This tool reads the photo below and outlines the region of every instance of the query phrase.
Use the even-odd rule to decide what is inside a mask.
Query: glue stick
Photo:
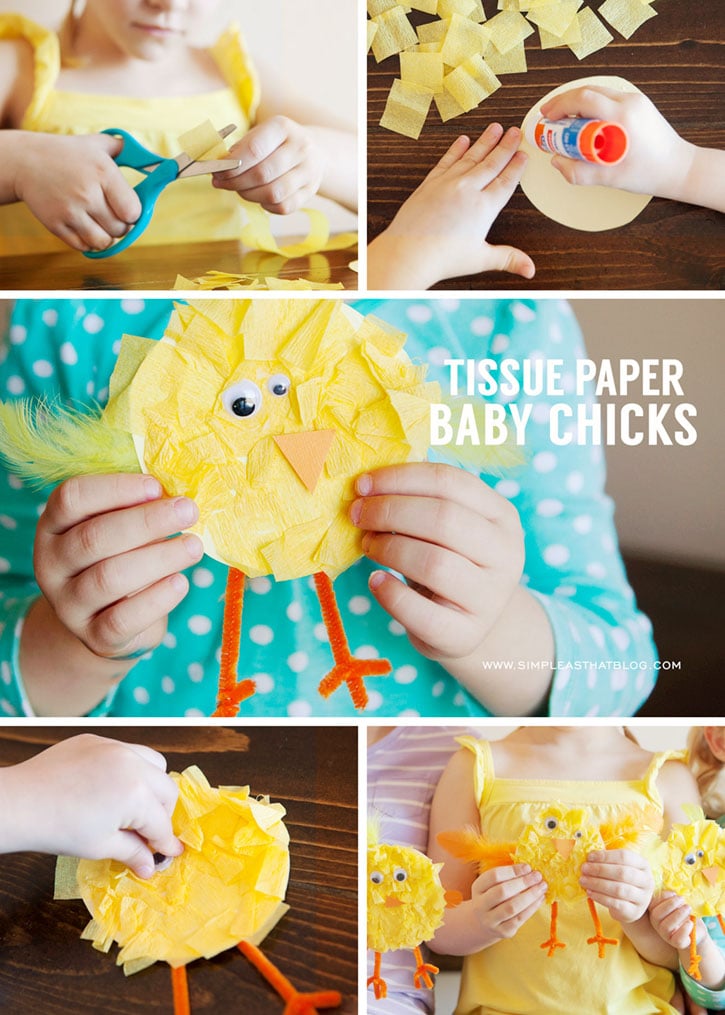
[[[620,162],[628,151],[628,137],[624,128],[618,124],[597,119],[569,118],[556,121],[540,119],[534,129],[535,143],[542,151],[599,164],[614,165]]]

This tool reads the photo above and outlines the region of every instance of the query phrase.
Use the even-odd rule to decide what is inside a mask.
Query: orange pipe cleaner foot
[[[414,974],[414,986],[421,989],[421,983],[429,989],[433,989],[433,980],[430,974],[436,974],[440,972],[439,968],[430,963],[426,963],[423,958],[420,947],[415,947],[414,951],[417,967]]]
[[[611,939],[604,937],[600,919],[596,910],[596,906],[592,899],[587,899],[588,906],[594,923],[595,935],[587,939],[588,944],[598,943],[598,958],[604,958],[606,945],[609,944],[615,946],[619,945],[617,939]]]
[[[700,965],[701,957],[697,951],[697,919],[694,915],[690,917],[692,927],[690,937],[689,960],[689,965],[687,971],[690,976],[699,981],[703,978],[700,972]]]
[[[552,958],[557,948],[565,948],[566,944],[557,939],[558,902],[554,901],[551,905],[550,938],[546,941],[541,943],[540,947],[548,949],[547,955]]]
[[[368,697],[363,678],[367,676],[383,676],[389,674],[393,667],[387,659],[357,659],[352,656],[336,600],[331,579],[320,571],[313,576],[320,604],[323,620],[328,634],[335,664],[331,671],[323,678],[318,687],[319,693],[327,699],[344,681],[347,685],[354,705],[357,709],[363,709],[367,705]]]
[[[190,1008],[186,970],[185,966],[175,967],[171,968],[172,985],[174,1009],[174,1015],[190,1015]]]
[[[221,659],[217,703],[213,716],[229,718],[236,717],[241,702],[254,694],[256,689],[255,682],[249,679],[238,681],[237,674],[239,658],[245,575],[240,571],[230,567],[226,586],[221,653]]]
[[[286,1003],[283,1015],[317,1015],[317,1008],[327,1009],[337,1007],[342,1003],[342,995],[336,991],[321,991],[304,994],[297,991],[293,985],[257,947],[246,941],[240,941],[237,947],[282,998]]]
[[[381,957],[381,953],[376,951],[374,954],[374,970],[373,975],[367,979],[367,987],[373,986],[374,996],[376,1000],[387,998],[387,986],[386,982],[380,975]]]

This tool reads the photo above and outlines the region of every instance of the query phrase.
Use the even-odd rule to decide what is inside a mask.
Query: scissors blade
[[[178,173],[179,178],[186,178],[206,174],[220,172],[226,170],[239,168],[240,164],[240,160],[236,159],[225,159],[223,160],[209,160],[193,162]]]

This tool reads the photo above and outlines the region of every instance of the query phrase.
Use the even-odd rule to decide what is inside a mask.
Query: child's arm
[[[691,910],[686,901],[674,893],[667,891],[655,896],[649,910],[649,916],[653,928],[663,941],[672,948],[676,949],[680,965],[684,971],[688,968],[690,960]],[[699,969],[701,975],[700,986],[708,991],[721,992],[725,987],[725,957],[710,936],[703,921],[698,918],[696,927],[697,949],[701,959]],[[683,983],[688,993],[690,988],[689,979],[683,976]],[[712,997],[700,998],[707,1002],[712,1002]]]
[[[473,145],[465,135],[458,139],[415,191],[403,204],[386,230],[373,240],[368,249],[368,285],[373,290],[427,289],[442,279],[486,271],[500,270],[532,278],[536,272],[531,257],[511,246],[493,246],[485,241],[494,220],[516,189],[526,163],[526,154],[517,151],[521,132],[514,127],[504,134],[501,124],[493,123]]]
[[[190,534],[171,539],[167,538],[192,525],[199,515],[194,503],[185,498],[163,498],[160,484],[149,476],[132,475],[90,476],[71,479],[54,490],[37,526],[34,556],[35,575],[43,595],[27,613],[20,642],[20,666],[29,700],[36,714],[83,714],[97,705],[143,654],[155,648],[165,634],[168,614],[188,592],[188,580],[180,572],[199,560],[204,552],[199,538]]]
[[[232,190],[247,200],[258,203],[268,211],[278,214],[289,214],[301,208],[318,192],[352,209],[357,207],[357,165],[355,136],[351,132],[320,126],[304,126],[285,116],[277,115],[258,124],[230,149],[231,156],[240,160],[239,168],[213,175],[213,185],[221,189]]]
[[[169,856],[180,856],[183,846],[173,833],[171,819],[178,793],[176,786],[166,772],[165,759],[155,751],[142,745],[128,745],[89,734],[85,734],[62,741],[23,763],[0,769],[0,811],[4,815],[0,827],[0,853],[28,850],[65,854],[93,859],[111,858],[124,863],[142,877],[150,877],[154,869],[154,851]]]
[[[698,147],[679,136],[647,97],[640,93],[624,93],[605,88],[589,86],[563,93],[551,99],[541,109],[542,116],[554,120],[575,116],[608,120],[618,123],[628,131],[629,149],[622,162],[614,166],[596,165],[556,155],[551,161],[568,182],[580,185],[605,185],[639,193],[644,193],[694,204],[725,212],[725,152]]]
[[[438,833],[468,826],[478,827],[480,818],[473,793],[473,757],[469,751],[459,751],[449,762],[437,787],[432,804],[428,855],[435,861],[444,863],[440,876],[445,889],[461,891],[465,901],[446,910],[444,923],[429,944],[437,951],[449,954],[471,954],[504,939],[513,937],[520,926],[528,920],[543,902],[547,887],[540,874],[524,864],[495,868],[476,877],[474,865],[452,858],[437,842]]]
[[[540,709],[549,689],[552,669],[544,667],[528,673],[526,680],[501,680],[501,669],[511,660],[514,671],[519,661],[551,659],[553,652],[553,636],[542,606],[520,583],[524,558],[523,535],[518,513],[509,501],[479,479],[462,469],[442,464],[422,463],[385,467],[357,479],[358,498],[351,507],[351,518],[363,531],[363,552],[375,562],[406,575],[407,584],[386,571],[375,571],[370,578],[371,591],[389,614],[404,626],[416,651],[438,661],[495,714],[526,714]],[[485,670],[482,659],[493,659],[500,665]]]

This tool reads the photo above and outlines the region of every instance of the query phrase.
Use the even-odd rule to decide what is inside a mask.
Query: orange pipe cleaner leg
[[[421,987],[421,982],[429,989],[433,989],[433,980],[430,974],[436,974],[440,971],[438,967],[430,963],[424,961],[420,946],[414,947],[414,954],[417,966],[414,976],[414,985],[417,989]]]
[[[327,699],[342,683],[346,681],[354,706],[361,710],[367,705],[368,697],[363,678],[365,676],[381,676],[389,674],[393,668],[387,659],[356,659],[351,654],[336,600],[331,579],[322,572],[314,574],[314,581],[320,603],[323,620],[327,631],[335,663],[333,669],[322,679],[318,689],[321,695]]]
[[[697,919],[693,914],[690,918],[692,925],[690,940],[688,974],[698,981],[702,979],[702,975],[699,970],[701,957],[697,951],[697,943],[696,939],[697,933]]]
[[[185,966],[175,967],[171,968],[172,987],[174,1007],[174,1015],[190,1015],[190,1006],[186,970]]]
[[[282,998],[286,1003],[283,1015],[316,1015],[316,1008],[331,1008],[339,1006],[342,1000],[341,994],[336,991],[323,991],[304,994],[297,991],[293,985],[257,947],[246,941],[240,941],[237,947]]]
[[[606,945],[609,944],[615,946],[619,945],[617,939],[609,939],[603,936],[603,931],[600,920],[594,901],[588,898],[587,901],[594,925],[595,935],[587,940],[587,944],[597,943],[598,947],[598,958],[604,958]]]
[[[549,939],[541,944],[540,947],[548,949],[547,955],[552,958],[557,948],[565,948],[566,944],[558,940],[557,935],[558,903],[556,900],[551,903],[550,934]]]
[[[721,914],[717,914],[717,919],[720,927],[724,934],[725,934],[725,921],[722,915]]]
[[[237,680],[237,671],[239,658],[245,575],[240,570],[230,567],[226,586],[221,653],[221,659],[216,711],[213,716],[229,718],[236,716],[241,702],[255,693],[256,685],[251,679]]]
[[[374,995],[376,1000],[387,998],[387,985],[385,980],[380,976],[381,960],[381,953],[376,951],[374,954],[374,969],[373,976],[369,977],[367,981],[367,987],[373,986]]]

